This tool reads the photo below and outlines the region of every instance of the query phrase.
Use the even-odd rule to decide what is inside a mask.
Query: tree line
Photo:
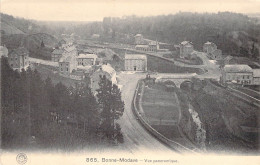
[[[41,148],[50,148],[73,149],[102,144],[122,143],[123,141],[120,125],[115,122],[123,115],[124,109],[124,104],[122,100],[120,91],[116,85],[112,85],[111,81],[103,77],[100,83],[99,94],[95,97],[86,83],[76,84],[76,87],[68,87],[60,83],[54,85],[49,77],[43,81],[37,70],[29,68],[20,72],[11,69],[6,58],[1,57],[1,101],[2,121],[1,126],[2,148],[28,148],[32,147]]]

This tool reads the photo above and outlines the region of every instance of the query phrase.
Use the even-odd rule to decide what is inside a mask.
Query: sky
[[[202,13],[204,12],[213,13],[221,11],[227,11],[239,13],[260,13],[260,0],[0,0],[1,5],[0,10],[3,13],[28,19],[47,21],[99,21],[103,20],[103,17],[119,17],[132,15],[141,16],[148,16],[163,15],[174,14],[178,12],[197,12]]]

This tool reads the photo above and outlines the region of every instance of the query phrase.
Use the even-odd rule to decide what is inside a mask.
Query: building
[[[180,58],[185,58],[189,57],[194,50],[193,44],[189,41],[184,41],[179,45],[180,51]]]
[[[146,71],[147,69],[147,59],[146,55],[136,54],[126,54],[125,57],[125,70],[128,71]]]
[[[203,48],[203,52],[207,53],[208,54],[217,49],[217,47],[215,43],[211,42],[207,41],[209,42],[204,43]]]
[[[135,48],[137,50],[147,52],[156,52],[158,49],[158,44],[150,44],[146,45],[136,45]]]
[[[15,70],[22,71],[20,70],[24,69],[26,70],[29,65],[29,52],[26,48],[22,47],[20,47],[18,48],[13,50],[9,53],[8,58],[8,62],[11,67]]]
[[[218,60],[222,59],[222,51],[220,49],[216,49],[214,50],[208,54],[211,59]]]
[[[136,45],[143,44],[144,44],[144,39],[142,34],[137,34],[133,37],[135,38],[135,43]]]
[[[62,56],[59,62],[59,73],[62,75],[67,76],[71,76],[69,75],[73,72],[72,71],[77,69],[76,66],[76,57],[74,56]]]
[[[206,42],[203,46],[203,52],[207,53],[210,58],[215,60],[219,60],[222,59],[222,52],[219,48],[218,50],[217,47],[215,43],[211,42],[207,41],[209,42]]]
[[[222,83],[231,83],[247,85],[251,85],[253,82],[253,69],[247,65],[241,64],[243,65],[225,65],[223,69],[222,70],[222,75],[221,77]]]
[[[0,46],[0,57],[5,56],[3,57],[8,57],[8,49],[4,46]]]
[[[67,44],[63,46],[63,50],[64,50],[62,54],[62,56],[77,56],[78,54],[78,52],[76,48],[73,44]]]
[[[97,92],[96,90],[99,89],[99,82],[101,77],[105,77],[113,83],[111,84],[115,84],[117,83],[116,76],[116,71],[112,68],[110,64],[106,64],[108,65],[104,65],[100,66],[95,72],[94,71],[90,77],[91,81],[91,86],[90,86],[92,91],[95,96]]]
[[[253,85],[260,85],[260,69],[253,69]]]
[[[84,71],[80,70],[73,70],[70,75],[70,78],[77,80],[83,80],[85,78],[85,74]]]
[[[76,57],[77,61],[77,65],[80,66],[80,65],[85,66],[89,65],[93,66],[91,65],[96,65],[96,63],[97,55],[95,54],[78,54],[80,55]]]
[[[64,51],[65,50],[60,49],[56,49],[52,52],[51,56],[51,60],[54,62],[59,62],[60,58],[61,58]]]

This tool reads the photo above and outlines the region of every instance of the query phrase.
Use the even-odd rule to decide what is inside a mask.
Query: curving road
[[[126,73],[120,73],[118,77],[119,79],[119,86],[121,86],[122,96],[123,99],[125,103],[125,110],[124,114],[119,121],[119,123],[122,129],[122,132],[124,136],[124,143],[119,146],[121,149],[134,154],[141,154],[165,152],[174,154],[178,154],[163,144],[145,130],[137,120],[132,111],[131,106],[134,94],[137,84],[138,80],[142,78],[145,78],[145,74],[143,73],[128,74]]]

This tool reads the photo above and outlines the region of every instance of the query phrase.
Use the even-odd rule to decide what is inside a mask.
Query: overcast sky
[[[110,16],[115,17],[120,17],[128,15],[146,16],[168,14],[172,14],[176,13],[180,11],[185,12],[187,11],[192,12],[209,12],[228,11],[242,13],[260,13],[260,0],[0,0],[1,4],[1,12],[15,16],[23,17],[29,19],[41,20],[62,21],[99,21],[106,17]]]

